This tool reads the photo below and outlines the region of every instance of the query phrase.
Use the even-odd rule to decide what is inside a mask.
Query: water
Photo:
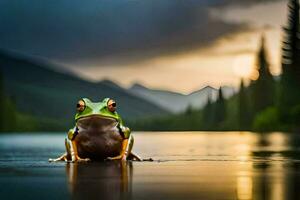
[[[114,162],[82,163],[47,163],[48,158],[57,156],[64,151],[64,134],[46,134],[48,133],[0,135],[0,199],[109,199],[161,199],[165,200],[188,199],[203,199],[207,200],[226,199],[253,199],[257,200],[264,199],[280,200],[287,199],[300,199],[300,191],[298,190],[300,183],[300,135],[279,133],[261,134],[256,133],[222,132],[167,132],[163,133],[153,132],[134,133],[135,139],[134,151],[145,158],[152,157],[155,162],[132,162],[124,163]]]

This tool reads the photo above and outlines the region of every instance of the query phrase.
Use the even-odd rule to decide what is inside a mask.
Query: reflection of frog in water
[[[76,161],[101,160],[107,159],[112,160],[117,160],[121,159],[123,160],[130,159],[141,160],[139,157],[131,152],[134,140],[129,128],[124,126],[121,118],[116,111],[116,104],[114,100],[106,98],[101,102],[92,102],[86,98],[82,98],[77,104],[77,111],[75,118],[76,123],[75,127],[68,132],[68,137],[65,139],[66,153],[56,159],[49,159],[49,161]]]
[[[134,167],[132,162],[121,161],[119,162],[96,162],[88,164],[82,163],[67,163],[65,167],[66,167],[66,174],[69,191],[70,191],[71,199],[121,199],[119,200],[131,199],[133,188],[133,171]]]

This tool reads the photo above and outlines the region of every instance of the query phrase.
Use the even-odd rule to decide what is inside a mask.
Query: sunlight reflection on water
[[[17,199],[21,197],[34,198],[73,198],[77,199],[86,198],[127,199],[242,199],[273,199],[277,200],[290,199],[300,199],[300,193],[297,188],[300,183],[300,135],[293,134],[277,133],[262,134],[246,132],[141,132],[134,133],[135,139],[134,151],[145,158],[152,157],[155,162],[136,162],[124,164],[107,162],[103,163],[73,164],[60,163],[48,164],[47,159],[58,155],[64,151],[63,140],[65,134],[30,134],[0,135],[0,184],[3,185],[0,189],[1,196],[8,196],[12,199]],[[33,188],[38,187],[38,191]]]

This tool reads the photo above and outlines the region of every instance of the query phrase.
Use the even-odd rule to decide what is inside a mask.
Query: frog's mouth
[[[81,129],[90,130],[102,130],[104,131],[113,128],[117,126],[118,122],[117,120],[113,118],[107,117],[100,115],[90,115],[92,116],[83,117],[77,120],[77,126],[81,128]]]

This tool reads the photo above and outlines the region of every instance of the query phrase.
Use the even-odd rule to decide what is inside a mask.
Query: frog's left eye
[[[107,103],[107,107],[109,111],[114,112],[116,111],[117,106],[116,102],[112,99],[110,99]]]
[[[85,108],[85,102],[83,100],[79,100],[76,106],[77,110],[77,111],[82,112]]]

